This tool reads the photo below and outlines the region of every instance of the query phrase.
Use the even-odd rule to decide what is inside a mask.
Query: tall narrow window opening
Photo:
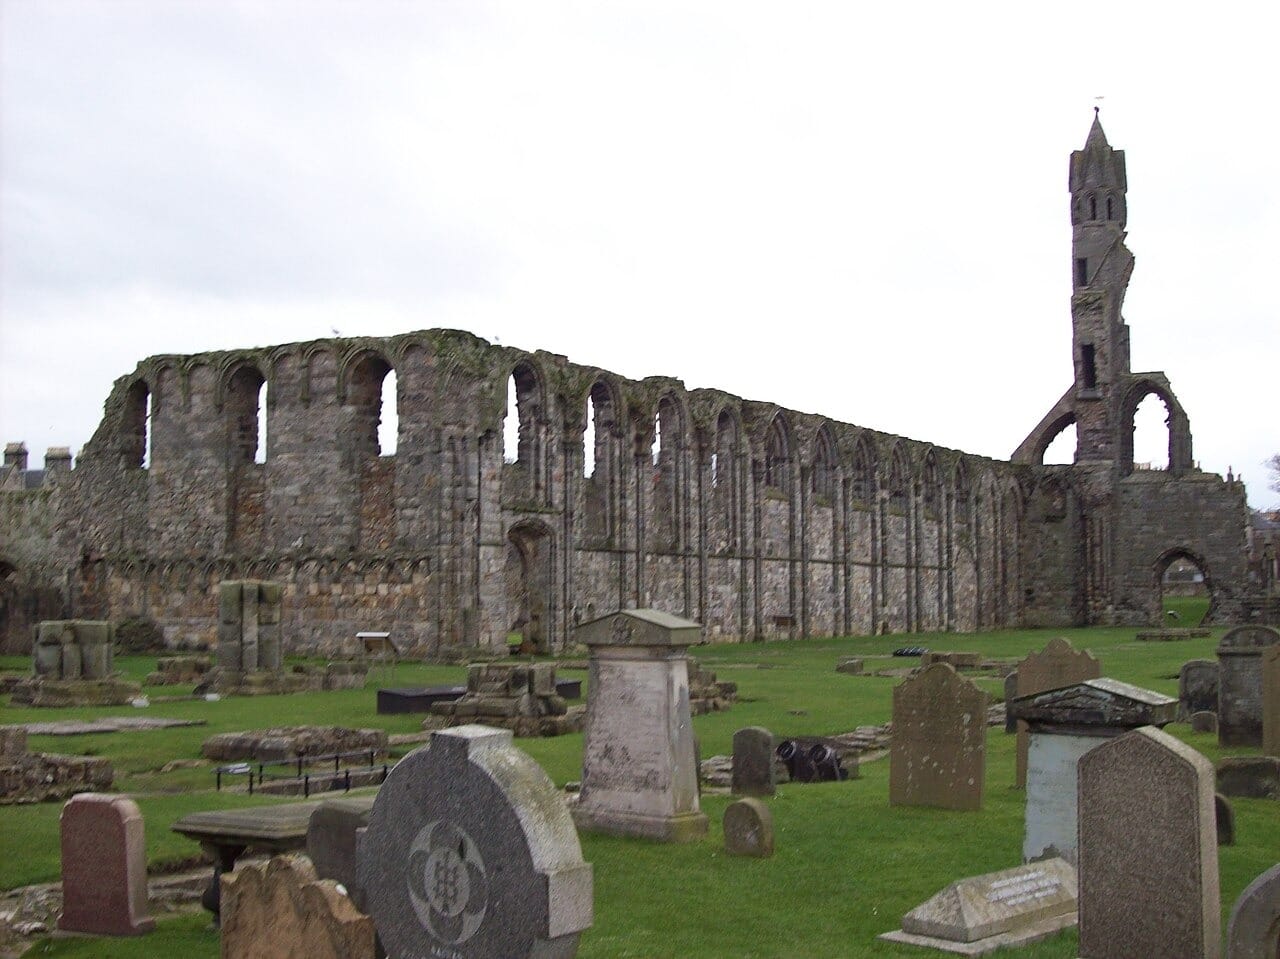
[[[1081,351],[1083,382],[1084,388],[1093,389],[1097,387],[1097,375],[1096,370],[1095,347],[1090,342],[1081,345]]]
[[[1088,263],[1087,258],[1081,257],[1075,259],[1075,283],[1076,287],[1083,287],[1088,285]]]

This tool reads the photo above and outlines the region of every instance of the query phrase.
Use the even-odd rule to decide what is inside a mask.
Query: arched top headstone
[[[1234,905],[1229,922],[1227,940],[1227,959],[1272,959],[1280,953],[1280,863],[1260,874],[1244,891]]]
[[[576,953],[578,934],[592,923],[592,869],[582,858],[578,835],[560,794],[536,762],[512,744],[512,732],[472,725],[434,732],[428,745],[413,752],[397,765],[381,788],[359,847],[357,872],[378,933],[390,956],[506,957],[571,957]]]
[[[1268,626],[1258,625],[1247,625],[1233,628],[1226,633],[1220,641],[1217,650],[1219,654],[1236,652],[1257,653],[1263,648],[1270,645],[1280,643],[1280,631]]]

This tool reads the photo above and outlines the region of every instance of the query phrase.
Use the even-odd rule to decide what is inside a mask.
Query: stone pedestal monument
[[[573,815],[580,829],[674,842],[691,841],[707,833],[707,817],[700,811],[694,738],[690,715],[686,649],[702,641],[701,625],[655,610],[623,610],[578,626],[574,637],[591,650],[581,797]]]
[[[1077,860],[1077,764],[1082,756],[1108,740],[1143,726],[1162,727],[1177,718],[1178,700],[1113,679],[1091,679],[1061,688],[1018,697],[1009,704],[1009,712],[1029,729],[1026,817],[1023,850],[1024,863],[1048,857],[1061,857],[1074,865]]]
[[[89,705],[124,705],[141,694],[141,685],[121,679],[114,671],[113,655],[115,628],[110,622],[82,620],[41,621],[36,628],[33,653],[33,676],[14,687],[12,695],[13,704],[54,707]]]

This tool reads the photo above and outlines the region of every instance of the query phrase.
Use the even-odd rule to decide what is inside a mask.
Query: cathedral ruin
[[[1191,560],[1210,584],[1212,621],[1244,621],[1268,615],[1245,575],[1247,510],[1243,485],[1196,468],[1188,419],[1163,373],[1132,373],[1122,305],[1134,260],[1125,243],[1127,185],[1123,152],[1111,148],[1096,118],[1084,148],[1070,157],[1075,381],[1008,461],[997,461],[657,376],[635,381],[555,355],[490,344],[463,331],[429,330],[380,339],[334,339],[230,352],[151,356],[115,383],[97,430],[72,468],[67,451],[51,450],[43,472],[28,470],[25,447],[9,445],[0,477],[0,642],[6,652],[27,651],[37,620],[150,618],[173,645],[213,644],[219,582],[266,579],[284,585],[283,639],[289,652],[330,653],[352,644],[357,630],[391,630],[401,648],[422,656],[505,646],[513,632],[544,651],[571,644],[575,625],[619,608],[651,607],[699,621],[714,640],[1037,626],[1156,623],[1162,618],[1161,577],[1174,560]],[[1154,393],[1169,413],[1169,465],[1165,471],[1133,468],[1133,419],[1139,402]],[[394,373],[398,436],[394,455],[383,455],[378,440],[384,381]],[[1041,465],[1052,438],[1075,424],[1078,446],[1073,465]],[[514,393],[519,442],[503,457],[509,389]],[[261,410],[265,409],[265,458],[256,457]]]

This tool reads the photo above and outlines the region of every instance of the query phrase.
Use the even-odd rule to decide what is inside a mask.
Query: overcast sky
[[[1165,370],[1191,418],[1195,456],[1207,470],[1244,472],[1253,506],[1270,505],[1262,461],[1280,448],[1276,395],[1280,334],[1280,241],[1277,4],[1089,4],[673,2],[232,2],[0,0],[0,440],[26,440],[36,467],[51,444],[81,448],[96,426],[112,382],[148,356],[447,326],[637,377],[656,374],[1004,459],[1072,382],[1067,157],[1083,145],[1097,102],[1111,145],[1127,151],[1130,247],[1138,260],[1126,305],[1135,370]],[[1164,462],[1163,407],[1144,408],[1136,458]]]

